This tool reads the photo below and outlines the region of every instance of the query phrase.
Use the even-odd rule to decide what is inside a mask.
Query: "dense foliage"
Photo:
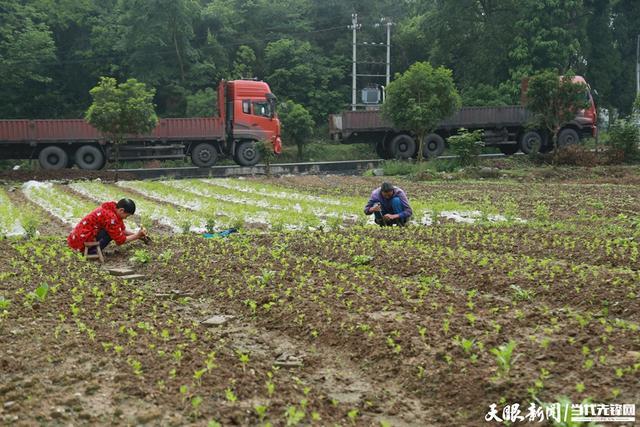
[[[418,62],[410,67],[406,72],[390,83],[387,89],[387,98],[382,110],[383,115],[389,119],[397,129],[410,129],[418,138],[419,144],[418,153],[423,153],[423,142],[426,135],[435,129],[440,121],[454,113],[460,106],[460,98],[451,76],[451,71],[443,67],[434,68],[428,63]],[[422,155],[417,157],[422,160]]]
[[[560,76],[552,71],[546,71],[535,75],[530,79],[526,101],[527,108],[535,114],[534,121],[538,128],[548,130],[550,135],[555,136],[562,125],[570,121],[575,115],[577,110],[588,108],[589,102],[585,95],[587,90],[583,83],[573,82],[573,75]]]
[[[501,104],[517,102],[520,78],[544,69],[572,70],[585,77],[600,94],[599,104],[630,112],[635,92],[635,48],[640,5],[636,0],[418,0],[412,1],[364,0],[78,0],[3,0],[0,4],[0,96],[4,101],[0,107],[0,118],[81,117],[91,102],[89,92],[102,76],[111,76],[121,81],[134,77],[157,90],[155,99],[160,117],[212,114],[213,89],[221,78],[255,77],[267,80],[280,99],[289,99],[305,106],[317,123],[325,123],[327,113],[338,111],[350,101],[351,13],[357,12],[363,28],[358,32],[359,41],[383,42],[385,27],[378,25],[381,17],[392,19],[392,73],[403,72],[414,62],[427,61],[453,70],[453,77],[465,100],[473,104]],[[384,47],[359,46],[359,61],[371,62],[360,66],[359,73],[384,74]],[[360,85],[383,82],[361,78]]]
[[[309,112],[301,105],[289,100],[283,104],[279,113],[282,125],[283,136],[285,140],[296,144],[298,152],[298,160],[302,161],[304,155],[303,151],[304,147],[307,143],[309,138],[313,132],[314,122]]]

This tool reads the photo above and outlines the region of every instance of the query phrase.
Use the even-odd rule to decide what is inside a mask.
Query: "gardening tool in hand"
[[[142,226],[142,219],[138,216],[133,216],[132,218],[136,226],[140,227],[142,234],[140,238],[140,239],[144,244],[149,245],[153,242],[147,234],[146,228]]]
[[[146,233],[146,229],[142,228],[141,228],[140,232],[141,234],[140,239],[144,244],[149,245],[153,242],[152,241],[148,235]]]

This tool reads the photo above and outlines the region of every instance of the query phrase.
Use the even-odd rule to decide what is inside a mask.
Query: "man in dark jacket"
[[[127,230],[123,220],[135,213],[136,205],[131,199],[122,199],[117,202],[108,202],[104,203],[83,218],[70,234],[67,240],[70,248],[80,251],[84,250],[84,242],[90,242],[97,241],[102,250],[113,240],[118,245],[145,238],[146,234],[145,229],[140,229],[136,234]]]
[[[372,192],[370,199],[364,209],[364,214],[369,215],[374,214],[376,223],[381,226],[390,226],[394,225],[405,226],[408,220],[412,215],[412,210],[410,206],[405,191],[386,182]]]

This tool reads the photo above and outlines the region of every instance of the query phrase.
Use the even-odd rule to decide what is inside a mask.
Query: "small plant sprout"
[[[24,227],[26,237],[30,239],[34,238],[37,234],[37,230],[41,223],[41,219],[37,215],[35,212],[26,212],[22,214],[21,222],[23,229]]]
[[[473,347],[475,343],[475,340],[463,339],[460,342],[460,344],[466,354],[470,354]]]
[[[285,417],[287,422],[286,425],[289,426],[293,426],[297,425],[304,419],[306,415],[303,410],[299,409],[295,406],[290,406],[286,408]]]
[[[505,377],[508,375],[513,363],[517,358],[513,358],[513,350],[515,349],[516,345],[515,341],[511,340],[507,344],[503,344],[497,348],[493,348],[489,351],[494,355],[495,355],[498,366],[498,375],[501,377]]]
[[[233,403],[237,401],[237,397],[231,388],[226,388],[225,391],[225,397],[229,402]]]
[[[216,221],[216,219],[214,215],[210,215],[206,217],[205,228],[206,232],[212,235],[215,231]]]
[[[141,376],[142,374],[142,366],[140,361],[136,359],[130,357],[127,361],[132,368],[133,371],[136,376]]]
[[[137,249],[134,251],[134,255],[129,258],[130,261],[139,264],[145,264],[151,261],[151,257],[149,253],[146,249]]]
[[[358,417],[359,413],[358,409],[351,409],[347,414],[348,417],[350,421],[353,425],[355,425],[357,417]]]
[[[0,296],[0,310],[4,310],[8,309],[11,303],[11,300],[7,299],[3,296]]]
[[[197,419],[199,416],[199,408],[203,401],[203,399],[201,396],[197,395],[191,399],[191,405],[193,409],[194,413],[194,415]]]
[[[352,260],[352,264],[361,266],[370,264],[373,259],[375,259],[371,256],[367,255],[355,255]]]
[[[173,252],[171,249],[167,249],[158,255],[158,260],[166,264],[167,263],[169,263],[173,257]]]
[[[179,389],[179,391],[182,396],[182,398],[183,402],[187,400],[188,396],[187,397],[188,390],[188,386],[186,385],[181,385]]]
[[[513,291],[513,299],[516,301],[528,301],[532,299],[535,295],[534,291],[529,290],[525,290],[516,285],[511,285],[510,287]]]
[[[245,372],[246,367],[250,360],[249,354],[248,353],[244,353],[238,350],[237,351],[238,358],[242,365],[243,372]]]
[[[187,234],[191,232],[192,223],[190,219],[189,219],[187,215],[184,215],[182,220],[180,222],[180,228],[183,234]]]
[[[254,406],[254,409],[259,418],[260,422],[263,422],[265,418],[267,412],[268,406],[258,404]]]

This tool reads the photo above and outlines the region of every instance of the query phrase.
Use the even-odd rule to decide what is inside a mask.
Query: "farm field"
[[[0,422],[10,425],[329,425],[460,426],[499,425],[484,421],[492,403],[499,409],[518,402],[525,416],[529,404],[579,403],[640,404],[640,203],[637,184],[591,182],[535,183],[500,181],[392,182],[406,190],[415,213],[408,228],[381,229],[361,212],[372,189],[380,184],[380,178],[329,176],[280,177],[276,178],[101,182],[97,181],[15,183],[0,186],[0,284]],[[144,278],[124,279],[66,249],[66,235],[74,224],[100,202],[130,196],[138,206],[137,215],[126,222],[131,229],[143,224],[151,230],[152,246],[135,243],[107,250],[107,267],[131,267]],[[239,227],[229,238],[204,239],[201,232]]]

